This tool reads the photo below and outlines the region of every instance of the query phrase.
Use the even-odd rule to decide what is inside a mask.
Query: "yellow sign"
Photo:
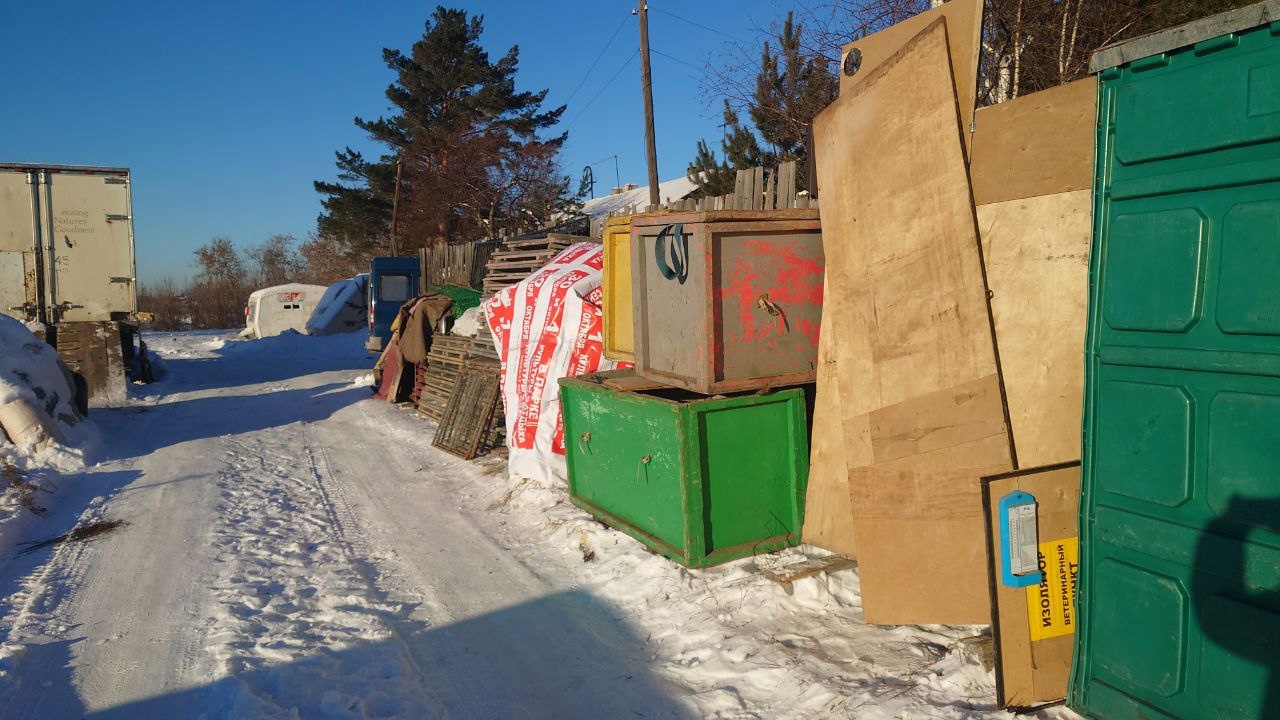
[[[1073,537],[1064,539],[1040,543],[1038,562],[1045,579],[1038,585],[1026,588],[1029,627],[1031,640],[1036,641],[1074,633],[1075,624],[1075,600],[1078,565],[1078,538]]]

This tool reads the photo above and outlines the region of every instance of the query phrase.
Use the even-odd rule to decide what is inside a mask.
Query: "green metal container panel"
[[[1091,718],[1280,718],[1280,22],[1212,37],[1184,28],[1166,37],[1140,38],[1153,53],[1135,58],[1133,48],[1104,51],[1099,57],[1129,57],[1123,65],[1101,69],[1094,236],[1087,350],[1078,620],[1069,706]],[[1160,49],[1158,42],[1202,36],[1191,46]],[[1262,10],[1280,18],[1274,2]]]
[[[634,371],[626,370],[560,379],[571,501],[605,522],[688,567],[703,567],[799,544],[808,467],[806,408],[803,390],[793,389],[764,394],[703,398],[675,388],[633,393],[604,386],[610,378],[634,377]]]

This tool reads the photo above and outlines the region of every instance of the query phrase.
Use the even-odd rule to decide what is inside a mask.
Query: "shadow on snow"
[[[257,665],[204,685],[91,711],[82,704],[72,680],[71,662],[74,640],[35,645],[26,652],[43,657],[43,666],[60,668],[49,677],[27,678],[0,718],[127,720],[258,717],[507,718],[683,718],[693,715],[672,696],[672,690],[649,670],[643,642],[604,602],[584,592],[572,590],[434,628],[402,616],[392,620],[400,640],[310,651],[286,663]]]

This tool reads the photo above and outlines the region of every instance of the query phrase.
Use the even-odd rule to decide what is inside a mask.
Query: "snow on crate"
[[[603,264],[603,245],[580,242],[565,249],[541,269],[516,285],[498,291],[483,307],[501,360],[501,389],[504,400],[510,475],[538,479],[567,479],[558,378],[617,368],[620,364],[603,357],[602,320],[599,297]]]

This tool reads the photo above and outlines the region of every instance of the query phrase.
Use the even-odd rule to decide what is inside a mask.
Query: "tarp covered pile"
[[[500,290],[483,305],[501,363],[501,386],[505,412],[510,474],[537,480],[567,479],[558,379],[622,366],[603,356],[601,300],[603,246],[593,243],[577,243],[564,250],[548,264],[518,284]]]
[[[312,313],[306,324],[306,334],[318,336],[350,332],[366,328],[367,299],[366,294],[369,278],[368,274],[360,274],[353,278],[340,280],[330,285]]]
[[[53,442],[65,442],[70,430],[85,418],[76,406],[73,379],[53,348],[33,335],[22,322],[0,314],[0,431],[0,437],[22,448],[39,449]]]

